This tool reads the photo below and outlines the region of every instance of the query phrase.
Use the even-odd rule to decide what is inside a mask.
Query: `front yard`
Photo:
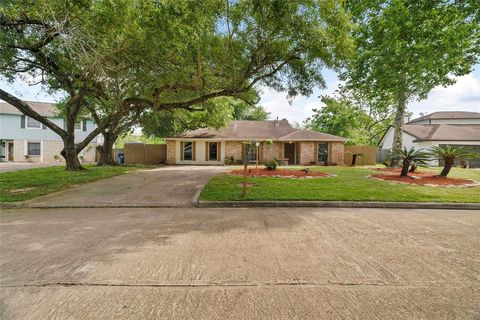
[[[369,175],[377,173],[373,169],[364,167],[308,167],[313,171],[318,171],[335,175],[318,178],[306,179],[296,179],[269,177],[248,177],[249,188],[246,197],[241,196],[243,176],[223,175],[217,176],[210,180],[201,193],[200,200],[216,201],[239,200],[317,200],[332,201],[336,200],[351,201],[387,201],[410,202],[454,202],[465,203],[480,202],[480,186],[470,187],[439,187],[411,185],[368,179]],[[466,178],[480,182],[480,170],[454,168],[448,177]],[[428,168],[429,171],[439,171],[441,168]],[[288,169],[301,170],[300,166]]]
[[[0,173],[0,202],[6,202],[23,201],[72,187],[76,185],[82,184],[118,175],[141,168],[140,167],[124,165],[120,166],[105,166],[85,165],[86,170],[75,172],[67,172],[63,166],[50,167],[11,172]]]

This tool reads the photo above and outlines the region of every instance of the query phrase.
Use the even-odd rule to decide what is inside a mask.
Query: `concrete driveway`
[[[0,216],[0,278],[1,288],[0,319],[331,319],[480,319],[480,215],[478,211],[352,209],[266,208],[258,209],[130,208],[90,209],[26,209],[2,212]]]
[[[192,206],[192,200],[197,192],[199,192],[212,176],[224,172],[227,167],[215,166],[165,166],[154,169],[141,170],[79,186],[71,189],[27,201],[30,206],[35,207],[188,207]]]

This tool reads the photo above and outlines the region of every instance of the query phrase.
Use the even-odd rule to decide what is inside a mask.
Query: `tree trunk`
[[[64,146],[64,148],[61,152],[61,154],[64,158],[66,162],[66,170],[69,171],[77,171],[82,170],[84,169],[81,164],[78,158],[78,154],[75,147],[74,138],[73,136],[68,135],[63,138]]]
[[[405,159],[404,158],[402,165],[401,177],[404,177],[408,175],[408,170],[410,165],[410,161]]]
[[[113,147],[118,137],[116,134],[109,132],[104,132],[103,134],[104,140],[103,145],[97,147],[98,152],[99,150],[100,157],[97,162],[98,165],[116,165],[116,164],[113,153]]]
[[[454,163],[454,159],[446,158],[445,161],[444,167],[439,175],[439,176],[443,177],[447,177]]]
[[[412,173],[416,171],[417,167],[418,166],[414,163],[413,163],[410,168],[409,171],[410,172]]]
[[[397,151],[402,149],[403,143],[403,131],[404,119],[406,108],[406,93],[401,88],[397,95],[397,106],[395,118],[395,124],[393,142],[392,147],[392,151]],[[392,159],[391,164],[392,167],[396,167],[397,161]]]

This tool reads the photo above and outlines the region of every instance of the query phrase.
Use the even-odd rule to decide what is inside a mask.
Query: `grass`
[[[314,179],[293,179],[262,177],[252,177],[247,180],[255,185],[249,186],[246,196],[241,195],[241,185],[243,178],[239,176],[220,175],[211,179],[201,193],[200,199],[213,201],[240,200],[317,200],[372,201],[421,202],[448,202],[467,203],[480,202],[480,186],[470,187],[455,187],[443,188],[402,184],[369,179],[368,176],[374,172],[370,169],[363,167],[352,168],[348,167],[309,167],[312,170],[335,174],[337,176]],[[453,168],[448,177],[465,178],[480,181],[480,170]],[[442,168],[429,168],[424,170],[438,171]]]
[[[78,185],[126,173],[126,172],[139,169],[140,167],[124,165],[120,166],[105,166],[85,165],[86,170],[75,172],[67,172],[63,166],[59,166],[33,169],[11,172],[0,173],[0,202],[8,202],[23,201],[72,187]]]

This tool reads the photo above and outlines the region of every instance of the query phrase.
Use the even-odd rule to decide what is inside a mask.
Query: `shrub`
[[[234,157],[232,156],[228,156],[230,157],[225,157],[224,161],[225,165],[233,165],[235,160],[234,161]]]
[[[276,160],[272,160],[266,163],[265,164],[266,169],[269,170],[276,170],[277,166],[278,166],[278,162]]]

